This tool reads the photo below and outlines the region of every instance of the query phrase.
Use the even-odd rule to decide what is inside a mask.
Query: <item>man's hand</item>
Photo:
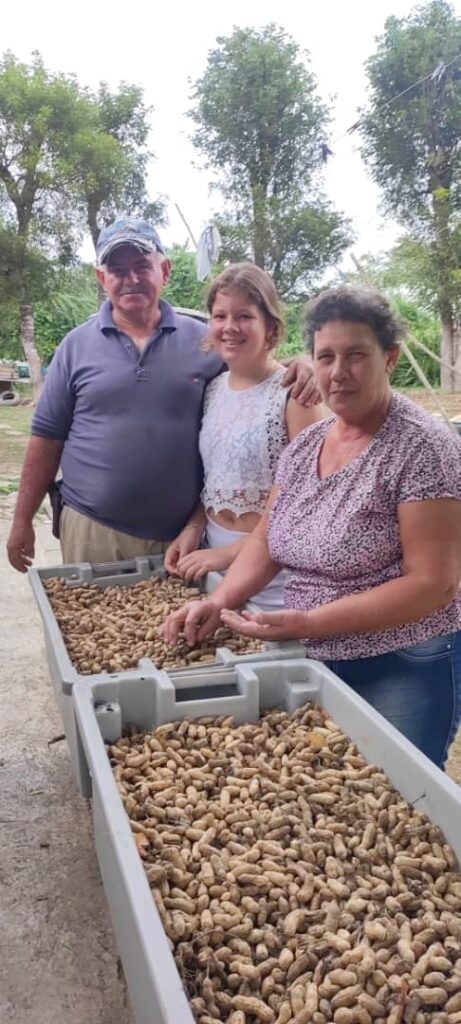
[[[197,550],[180,559],[177,564],[177,573],[187,581],[199,580],[209,572],[226,570],[233,561],[233,554],[229,551],[229,547],[222,547]]]
[[[194,600],[186,603],[179,609],[168,616],[159,631],[160,636],[170,645],[174,645],[178,642],[179,634],[183,632],[187,643],[192,647],[202,642],[208,635],[213,634],[220,625],[220,608],[210,600]]]
[[[13,523],[7,542],[7,551],[9,560],[12,566],[20,572],[25,573],[31,565],[35,552],[35,534],[32,524],[25,524]]]
[[[238,633],[251,638],[255,638],[267,641],[277,641],[297,639],[304,639],[308,636],[307,613],[303,611],[285,610],[267,613],[260,612],[255,614],[245,611],[239,612],[223,609],[221,613],[221,621],[224,625]]]
[[[285,374],[282,381],[282,386],[289,388],[290,397],[297,401],[299,404],[305,407],[311,407],[321,402],[321,397],[317,387],[313,373],[313,369],[310,357],[304,354],[302,354],[290,360],[287,366]]]
[[[201,535],[201,531],[196,525],[187,525],[171,543],[166,550],[164,557],[164,566],[167,572],[173,575],[183,575],[179,568],[179,562],[192,552],[195,551],[200,543]]]

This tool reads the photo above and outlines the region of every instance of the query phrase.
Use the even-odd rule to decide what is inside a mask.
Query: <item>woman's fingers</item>
[[[181,567],[181,574],[187,582],[191,582],[201,578],[205,575],[207,570],[199,565],[193,563],[185,569]]]
[[[188,644],[194,646],[216,630],[220,623],[219,610],[208,601],[191,601],[182,606],[178,611],[172,613],[167,617],[160,630],[160,635],[171,645],[177,644],[180,633],[183,633]]]
[[[187,581],[197,580],[202,578],[209,570],[207,553],[202,551],[197,551],[180,559],[178,563],[178,571],[183,578]]]
[[[177,643],[178,637],[182,629],[185,616],[184,607],[175,612],[169,614],[158,631],[160,635],[168,644],[173,645]]]
[[[193,602],[191,609],[186,618],[184,626],[184,631],[187,643],[192,646],[203,641],[209,634],[214,632],[219,625],[220,618],[219,613],[215,606],[206,601]]]
[[[167,572],[171,574],[177,573],[178,569],[178,563],[179,551],[177,547],[172,545],[166,550],[164,558],[164,567]]]
[[[237,612],[224,609],[221,613],[221,620],[225,625],[246,636],[266,640],[274,640],[274,641],[305,638],[308,634],[308,628],[306,624],[306,613],[290,610],[283,610],[275,612],[266,612],[252,613],[247,611]]]
[[[260,613],[255,615],[246,611],[242,614],[232,611],[226,609],[221,612],[221,621],[230,628],[246,636],[253,637],[259,637],[267,631],[268,627],[264,622],[264,616]]]

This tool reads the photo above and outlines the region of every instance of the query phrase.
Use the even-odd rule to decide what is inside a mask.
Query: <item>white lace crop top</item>
[[[229,385],[229,372],[225,372],[210,382],[205,391],[204,411],[199,440],[199,447],[204,469],[204,487],[201,498],[204,508],[217,512],[227,509],[238,515],[250,512],[262,514],[273,483],[279,457],[288,440],[285,422],[285,409],[288,393],[281,385],[284,369],[278,369],[269,378],[245,390],[233,391]]]

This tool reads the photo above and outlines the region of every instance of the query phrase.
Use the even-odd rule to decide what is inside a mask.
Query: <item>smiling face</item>
[[[97,271],[98,278],[116,312],[124,319],[144,321],[157,307],[162,290],[168,280],[170,269],[170,262],[160,253],[145,253],[130,245],[120,245],[110,253],[106,263]]]
[[[210,315],[210,332],[213,345],[230,369],[240,373],[256,374],[267,366],[270,349],[271,328],[262,311],[242,290],[235,289],[224,292],[217,292]]]
[[[314,341],[313,361],[316,379],[323,399],[332,412],[351,423],[359,423],[382,404],[389,395],[390,375],[398,360],[400,351],[398,346],[387,351],[381,347],[373,330],[367,324],[337,320],[329,322],[315,332]]]

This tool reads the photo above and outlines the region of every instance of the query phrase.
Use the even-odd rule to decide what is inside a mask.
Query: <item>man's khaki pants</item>
[[[65,505],[62,510],[59,529],[63,563],[70,564],[83,562],[100,563],[131,559],[137,556],[159,554],[163,554],[169,543],[137,538],[122,532],[111,529]]]

